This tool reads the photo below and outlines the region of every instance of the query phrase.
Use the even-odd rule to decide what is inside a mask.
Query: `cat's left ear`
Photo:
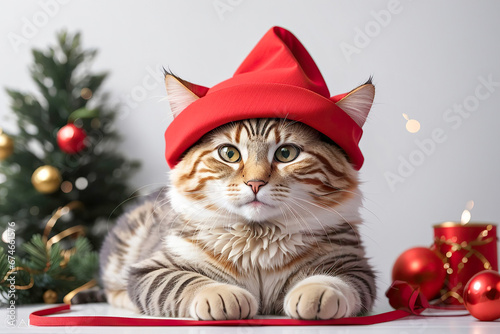
[[[336,105],[340,107],[343,110],[361,127],[363,126],[367,118],[369,112],[373,103],[375,92],[375,88],[370,79],[366,84],[361,85],[353,90],[336,102]]]
[[[167,72],[165,76],[165,81],[167,93],[167,97],[170,105],[170,108],[174,118],[178,116],[184,109],[199,98],[205,95],[208,90],[208,88],[202,86],[196,85],[181,79]]]

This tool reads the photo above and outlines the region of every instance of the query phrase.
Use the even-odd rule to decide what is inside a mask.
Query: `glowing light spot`
[[[81,97],[86,100],[89,100],[92,96],[92,91],[88,88],[83,88],[81,91]]]
[[[8,232],[8,229],[6,229],[2,234],[2,238],[1,236],[2,241],[6,243],[10,243],[10,241],[14,238],[15,234],[11,233]]]
[[[474,290],[479,291],[481,288],[481,283],[479,282],[475,282],[473,288]]]
[[[420,268],[420,263],[419,265],[418,261],[413,261],[415,262],[410,263],[410,269],[413,271],[418,271],[422,268]]]
[[[35,216],[39,214],[39,207],[37,206],[32,206],[29,211],[31,215]]]
[[[417,120],[413,119],[411,119],[407,121],[406,126],[407,131],[411,133],[417,133],[420,129],[421,125],[420,124]]]
[[[407,122],[406,123],[406,128],[408,132],[413,133],[417,133],[420,129],[421,125],[420,124],[417,120],[413,119],[410,119],[408,115],[404,113],[402,115]]]
[[[470,220],[471,218],[471,214],[469,210],[465,209],[462,213],[461,218],[461,224],[463,225],[467,224]]]
[[[77,189],[82,190],[86,189],[88,185],[88,181],[87,179],[83,177],[78,177],[75,182],[75,186]]]
[[[72,191],[73,187],[72,183],[68,181],[63,181],[65,182],[62,182],[60,187],[61,189],[64,193],[68,193]]]
[[[452,252],[448,251],[446,254],[447,259],[448,258],[451,258],[452,256]]]

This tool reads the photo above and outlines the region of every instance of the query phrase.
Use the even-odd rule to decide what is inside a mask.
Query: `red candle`
[[[486,269],[490,269],[498,271],[496,225],[491,223],[470,223],[464,224],[453,222],[447,222],[434,226],[434,243],[433,248],[440,254],[443,261],[444,268],[447,272],[445,284],[441,292],[441,300],[447,304],[458,305],[463,304],[463,291],[466,284],[475,274]]]

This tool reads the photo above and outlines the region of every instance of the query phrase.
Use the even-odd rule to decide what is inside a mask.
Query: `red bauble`
[[[60,128],[57,134],[57,141],[58,145],[62,151],[68,154],[74,154],[79,152],[86,146],[84,141],[87,136],[85,131],[83,129],[76,127],[74,124],[70,123]]]
[[[486,270],[478,273],[471,278],[464,289],[464,303],[468,311],[476,318],[483,321],[492,321],[500,318],[500,275],[498,272],[491,270]]]
[[[417,247],[408,250],[401,254],[396,261],[393,268],[392,275],[393,282],[395,280],[404,281],[415,287],[419,287],[422,294],[429,300],[431,300],[436,297],[442,287],[443,287],[446,276],[446,272],[443,266],[443,261],[439,258],[437,254],[428,248],[421,247]]]

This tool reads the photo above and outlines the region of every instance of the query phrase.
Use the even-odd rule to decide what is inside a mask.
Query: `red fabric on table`
[[[53,307],[33,312],[29,315],[30,325],[37,326],[251,326],[311,326],[346,325],[369,325],[392,321],[403,318],[412,313],[402,310],[397,310],[385,313],[370,316],[323,320],[272,319],[225,320],[219,321],[209,321],[174,319],[152,319],[106,316],[60,316],[48,317],[46,316],[68,311],[70,311],[70,305],[63,305]]]

